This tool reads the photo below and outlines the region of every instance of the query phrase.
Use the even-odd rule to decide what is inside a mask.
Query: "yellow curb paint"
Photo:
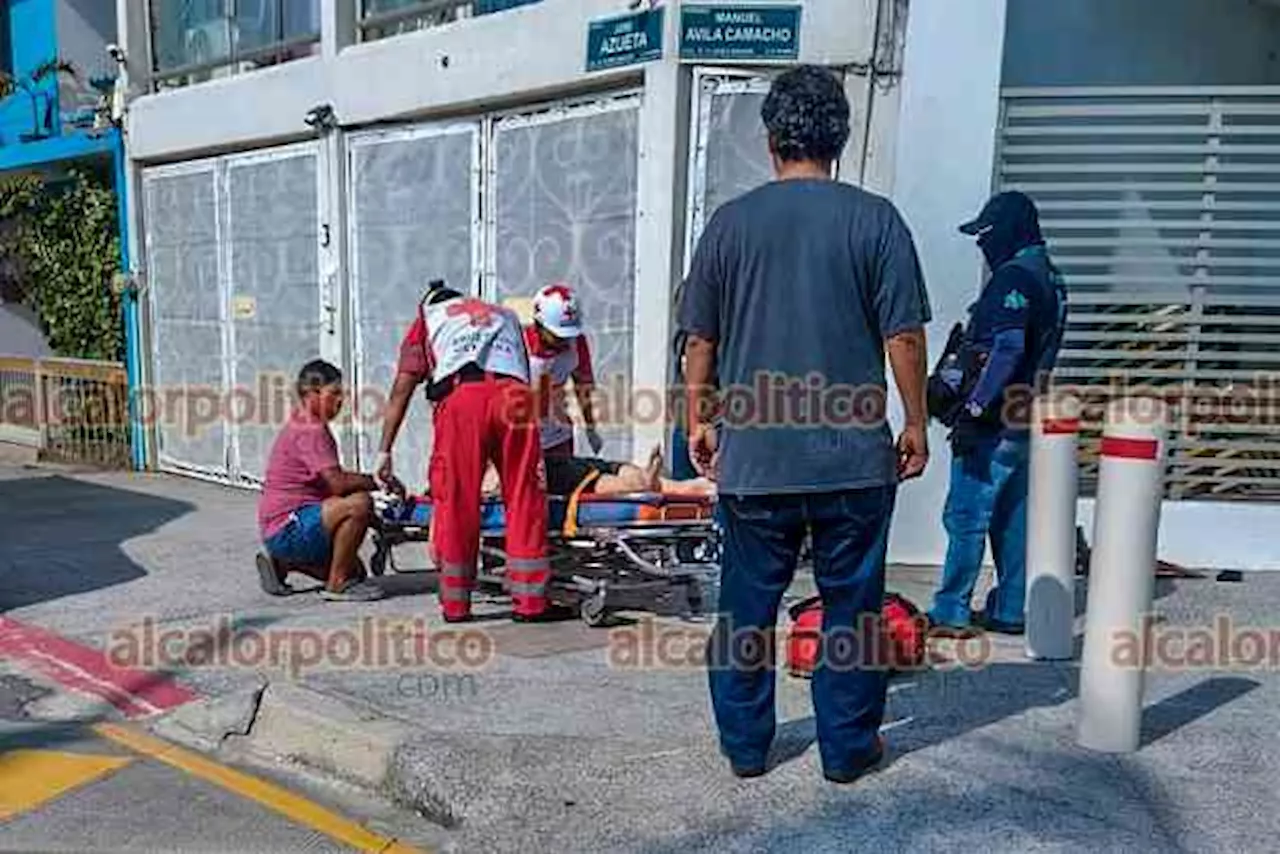
[[[0,754],[0,820],[7,820],[56,799],[74,789],[99,779],[133,762],[130,757],[104,756],[45,750],[16,749]]]
[[[296,822],[310,827],[360,851],[381,854],[423,854],[419,849],[369,831],[361,825],[270,782],[233,769],[195,753],[128,727],[103,722],[92,729],[102,737],[264,806]]]

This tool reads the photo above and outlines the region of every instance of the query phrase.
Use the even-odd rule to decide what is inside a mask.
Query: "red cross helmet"
[[[560,339],[573,339],[579,337],[582,333],[580,314],[576,293],[562,282],[544,287],[538,291],[533,300],[533,317],[535,322]]]

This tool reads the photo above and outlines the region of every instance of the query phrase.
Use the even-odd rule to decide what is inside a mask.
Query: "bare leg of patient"
[[[682,481],[662,478],[663,458],[661,449],[656,447],[652,452],[645,468],[629,464],[623,465],[616,475],[602,475],[597,481],[595,490],[597,494],[612,494],[646,492],[658,492],[669,495],[695,497],[713,496],[717,493],[715,483],[704,478]]]

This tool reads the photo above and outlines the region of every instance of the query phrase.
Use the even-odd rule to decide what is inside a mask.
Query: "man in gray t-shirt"
[[[712,643],[710,685],[723,750],[739,777],[763,773],[775,726],[773,673],[758,666],[764,645],[746,641],[773,629],[782,595],[790,584],[806,530],[811,533],[828,652],[814,674],[814,702],[824,774],[833,781],[849,782],[879,762],[884,750],[877,733],[883,717],[887,675],[857,643],[881,609],[889,525],[898,482],[920,476],[927,462],[924,331],[931,310],[910,232],[891,202],[829,178],[848,137],[851,111],[840,83],[824,69],[803,66],[778,77],[761,110],[778,179],[717,209],[701,238],[683,290],[679,315],[691,395],[689,446],[696,467],[718,478],[724,539],[720,617]],[[886,416],[886,350],[902,397],[906,423],[895,447]],[[714,406],[709,386],[714,376],[719,387]]]

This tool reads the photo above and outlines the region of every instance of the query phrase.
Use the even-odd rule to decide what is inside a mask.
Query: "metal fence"
[[[68,359],[39,359],[0,357],[0,440],[34,448],[42,460],[125,469],[131,464],[127,377],[124,366],[118,363]]]
[[[542,0],[361,0],[358,27],[362,41],[370,41],[417,30],[440,26],[465,18],[481,16],[536,3]]]
[[[1081,489],[1094,489],[1100,422],[1106,401],[1137,391],[1162,396],[1174,413],[1167,495],[1172,499],[1280,500],[1280,175],[1280,87],[1187,88],[1017,89],[1003,92],[998,183],[1002,189],[1020,189],[1037,200],[1050,249],[1066,277],[1071,296],[1068,329],[1054,384],[1080,389],[1088,401]]]

